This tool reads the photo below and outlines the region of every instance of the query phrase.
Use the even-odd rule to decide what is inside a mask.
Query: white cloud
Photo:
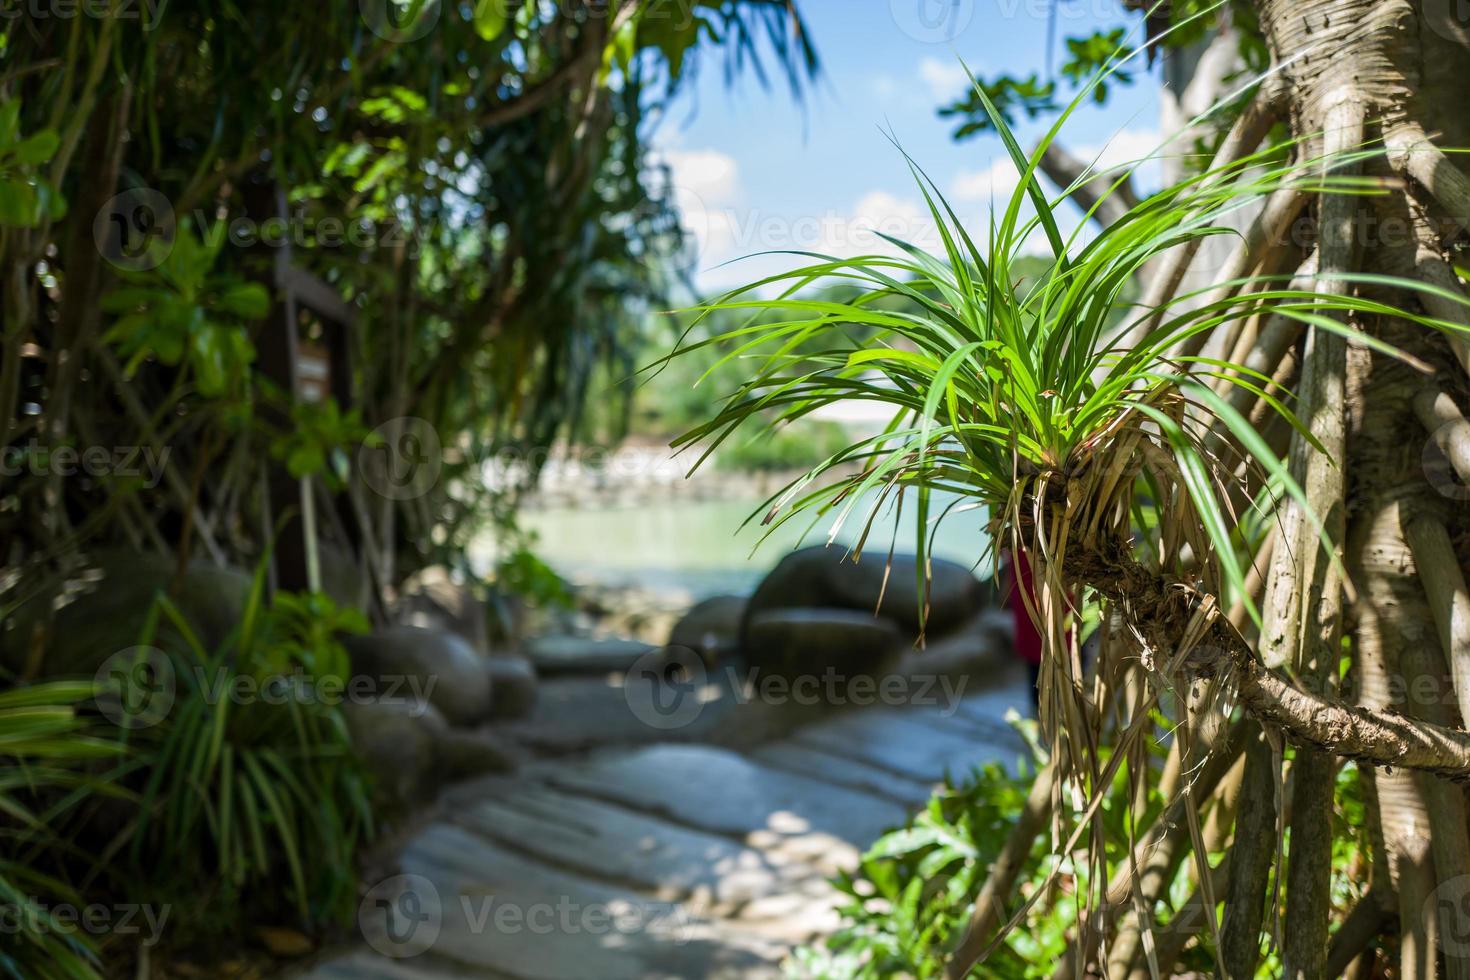
[[[741,196],[738,162],[729,154],[710,148],[691,149],[667,147],[655,154],[654,163],[668,166],[671,198],[681,217],[681,224],[693,241],[696,259],[701,268],[723,262],[736,255],[733,221]]]
[[[662,161],[670,167],[674,186],[698,195],[710,204],[727,203],[737,196],[739,188],[739,170],[737,161],[730,155],[714,149],[671,149],[661,153]]]
[[[899,93],[899,87],[897,82],[890,74],[884,73],[875,77],[871,83],[873,94],[881,100],[887,101]]]
[[[831,222],[824,228],[821,251],[841,257],[875,253],[889,255],[901,254],[901,249],[885,239],[884,235],[932,250],[939,242],[932,216],[917,200],[899,197],[883,190],[874,190],[866,193],[856,202],[850,215],[843,220]]]
[[[1157,131],[1149,129],[1123,129],[1104,143],[1084,145],[1073,150],[1073,155],[1104,172],[1120,167],[1129,166],[1135,167],[1133,182],[1135,190],[1141,193],[1158,187],[1161,179],[1159,156],[1153,156],[1158,150],[1160,155],[1166,155],[1172,148],[1160,151],[1161,137]]]
[[[1159,162],[1157,157],[1148,159],[1159,147],[1160,139],[1156,131],[1123,129],[1103,143],[1067,147],[1072,155],[1100,172],[1106,172],[1118,167],[1135,166],[1134,187],[1141,194],[1159,185]],[[1019,184],[1019,174],[1008,156],[1000,155],[992,158],[988,166],[959,172],[950,185],[950,194],[956,201],[1005,204]],[[1049,194],[1055,189],[1043,179],[1043,185]]]
[[[961,97],[970,85],[969,77],[963,65],[956,61],[945,61],[932,57],[926,57],[921,60],[918,70],[919,79],[927,86],[934,99],[938,101],[947,102]]]
[[[862,194],[850,207],[818,209],[801,213],[764,212],[757,208],[729,207],[708,209],[699,260],[701,285],[707,289],[722,289],[792,270],[811,261],[795,253],[809,252],[850,259],[862,255],[902,255],[901,248],[886,239],[885,235],[934,253],[943,249],[929,210],[916,198],[902,197],[878,188]],[[717,267],[733,258],[740,261]]]
[[[989,165],[983,169],[961,171],[951,184],[951,196],[957,200],[967,202],[1002,203],[1008,200],[1020,181],[1018,172],[1008,156],[999,156],[992,159]]]

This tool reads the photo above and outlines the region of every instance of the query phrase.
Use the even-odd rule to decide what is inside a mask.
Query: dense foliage
[[[433,561],[464,569],[466,540],[491,521],[513,528],[513,505],[554,442],[621,426],[617,397],[588,406],[590,385],[632,373],[639,335],[656,319],[687,260],[669,174],[649,149],[668,100],[701,69],[778,77],[800,92],[817,63],[796,8],[785,0],[524,0],[146,4],[107,1],[6,11],[0,30],[0,684],[0,759],[5,763],[0,889],[80,902],[115,897],[179,909],[169,935],[180,942],[247,936],[254,921],[320,932],[354,907],[357,849],[371,831],[365,783],[338,710],[299,698],[234,705],[214,685],[347,675],[337,637],[383,621],[385,600],[403,579]],[[164,560],[178,571],[154,604],[144,636],[112,636],[96,659],[135,643],[160,646],[179,685],[173,709],[153,726],[117,731],[86,702],[93,686],[34,686],[52,673],[56,610],[91,586],[102,548]],[[260,570],[243,619],[225,638],[205,634],[173,600],[197,562]],[[0,951],[0,966],[14,976],[82,977],[129,954],[62,937],[43,922]],[[514,539],[503,580],[557,600],[560,583]],[[304,542],[307,583],[267,590],[268,564],[289,540]],[[326,367],[320,379],[290,372],[291,358]],[[482,478],[492,457],[511,461],[499,480]],[[424,479],[393,483],[404,463]]]

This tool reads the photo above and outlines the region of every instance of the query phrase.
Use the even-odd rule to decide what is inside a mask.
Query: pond
[[[761,542],[766,529],[753,522],[740,526],[763,501],[756,499],[695,500],[674,498],[618,507],[529,510],[520,515],[522,525],[538,534],[537,553],[563,575],[575,580],[644,587],[660,591],[685,591],[695,600],[713,594],[749,592],[785,553],[802,544],[823,544],[834,518],[827,516],[811,527],[811,517],[791,519]],[[973,566],[983,557],[986,541],[983,510],[957,508],[944,518],[934,542],[935,555]],[[875,522],[865,548],[865,560],[882,561],[891,541],[897,519],[888,506]],[[916,517],[912,499],[905,501],[896,550],[914,552]],[[851,545],[858,538],[865,509],[856,508],[836,537],[840,545]],[[937,493],[931,506],[931,519],[958,498]]]

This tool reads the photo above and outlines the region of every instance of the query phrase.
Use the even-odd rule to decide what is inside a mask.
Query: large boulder
[[[463,638],[454,633],[412,626],[395,626],[372,634],[346,638],[345,644],[350,656],[354,675],[374,677],[378,682],[380,692],[424,696],[452,725],[472,726],[488,719],[492,712],[492,681],[484,658]]]
[[[668,646],[681,647],[697,652],[708,664],[716,663],[738,651],[741,628],[748,602],[745,596],[725,595],[706,599],[692,606],[669,632]]]
[[[445,719],[431,704],[401,699],[377,700],[348,700],[343,703],[342,710],[354,748],[372,778],[374,797],[379,806],[393,812],[408,810],[433,798],[440,784],[439,745],[449,728]]]
[[[829,669],[844,678],[880,672],[893,661],[904,644],[900,630],[892,621],[854,610],[827,607],[803,608],[765,610],[748,618],[745,656],[747,664],[758,670],[787,677],[824,675]]]
[[[844,548],[816,546],[798,550],[786,555],[759,585],[749,601],[742,631],[742,646],[749,650],[749,627],[754,617],[771,610],[805,607],[831,607],[878,614],[897,623],[912,637],[919,630],[919,595],[916,577],[917,557],[910,554],[894,554],[890,569],[887,554],[870,554],[856,562],[846,560]],[[941,559],[931,559],[929,581],[929,611],[926,632],[934,637],[962,624],[993,600],[989,590],[962,565]]]
[[[173,559],[135,551],[105,550],[90,556],[90,561],[62,586],[36,594],[0,623],[0,664],[12,672],[27,673],[32,642],[40,642],[41,658],[37,668],[41,676],[91,676],[110,655],[136,645],[156,596],[173,588],[176,568]],[[206,649],[213,650],[240,624],[253,579],[248,571],[196,559],[188,566],[176,592],[169,596]],[[55,604],[57,612],[48,634],[37,636],[48,606]],[[161,620],[160,632],[171,628]]]
[[[432,566],[415,573],[403,583],[391,610],[394,621],[400,624],[449,631],[462,637],[481,653],[490,653],[487,611],[485,605],[467,586],[454,582],[448,569],[442,566]]]
[[[449,729],[436,745],[437,754],[436,761],[444,778],[451,780],[461,780],[496,773],[511,772],[517,767],[518,754],[514,746],[486,730],[472,731]]]
[[[538,679],[535,666],[526,658],[518,654],[494,654],[486,662],[486,668],[491,680],[492,702],[492,714],[495,719],[518,719],[529,715],[535,706],[538,690]]]
[[[561,674],[626,672],[643,656],[656,648],[649,644],[627,639],[594,637],[571,634],[547,634],[529,639],[525,645],[525,652],[539,673],[544,675]]]
[[[487,733],[452,728],[442,714],[431,704],[406,698],[386,698],[382,700],[348,700],[343,702],[343,713],[354,748],[371,776],[374,798],[379,807],[394,814],[412,810],[432,800],[445,781],[514,770],[518,761],[514,750]]]

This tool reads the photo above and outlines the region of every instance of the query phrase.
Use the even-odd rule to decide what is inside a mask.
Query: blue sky
[[[800,104],[783,83],[764,90],[748,72],[728,89],[716,57],[707,58],[695,83],[681,96],[660,128],[657,142],[672,168],[685,223],[701,242],[699,285],[723,288],[792,265],[790,257],[762,257],[715,269],[726,260],[770,248],[801,247],[854,254],[874,248],[874,227],[923,244],[930,238],[920,198],[902,160],[884,133],[888,129],[939,185],[968,223],[983,229],[991,191],[1008,195],[1014,176],[994,135],[953,142],[953,121],[939,119],[934,110],[965,91],[962,57],[977,74],[1026,74],[1045,65],[1050,0],[803,0],[800,5],[823,61],[823,76]],[[1134,86],[1114,88],[1106,107],[1085,106],[1070,121],[1062,141],[1077,154],[1119,161],[1140,159],[1158,144],[1158,71],[1136,73]],[[1117,0],[1058,0],[1054,63],[1061,63],[1061,38],[1102,28],[1138,25]],[[1020,126],[1022,144],[1029,146],[1050,122],[1041,119]],[[1141,189],[1149,189],[1150,169],[1139,174]]]

